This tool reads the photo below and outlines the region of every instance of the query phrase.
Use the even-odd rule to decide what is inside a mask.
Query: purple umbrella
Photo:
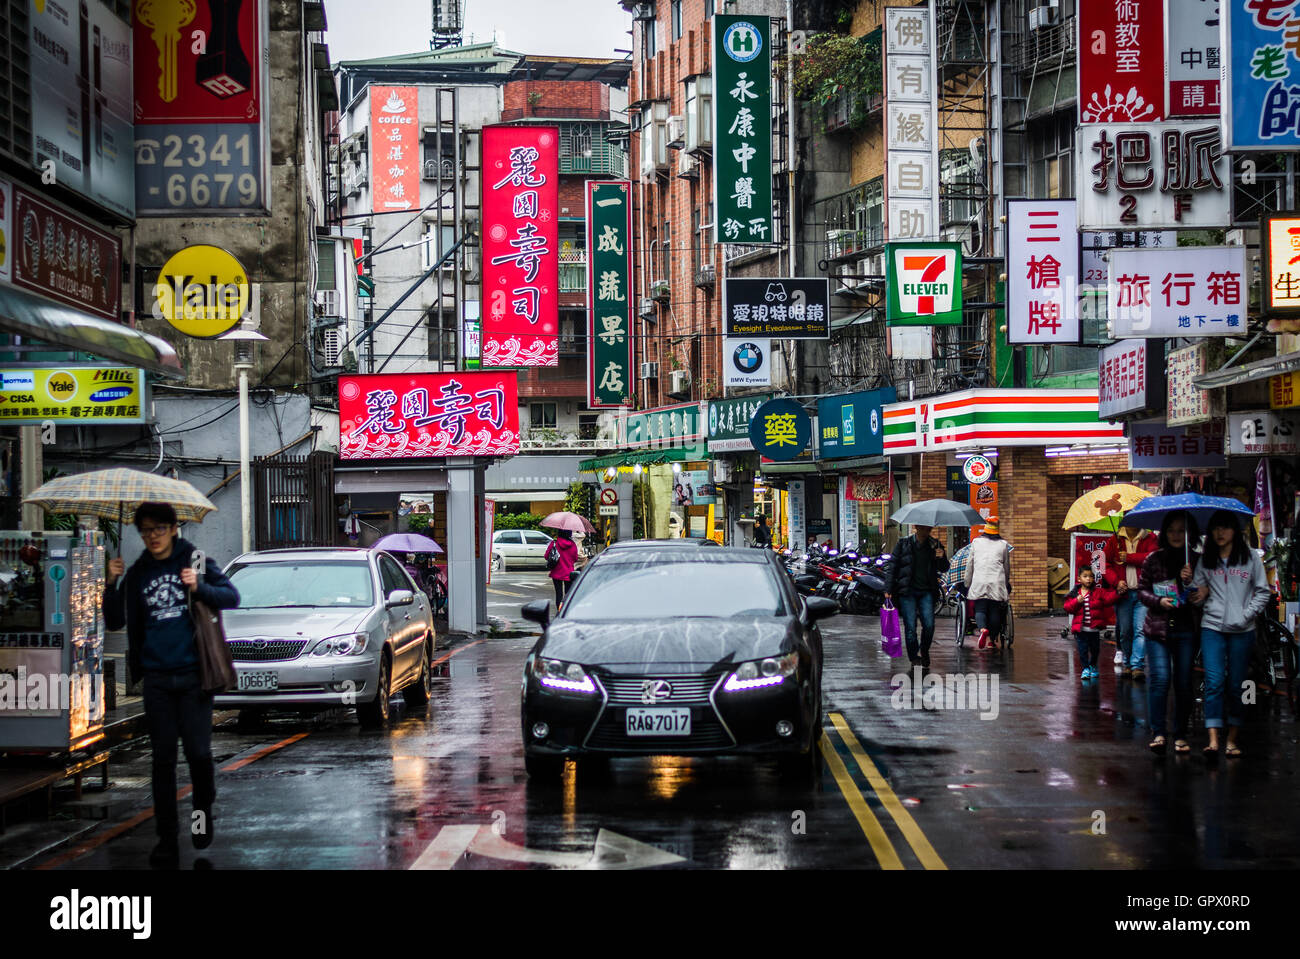
[[[444,551],[434,540],[424,535],[409,532],[388,534],[378,540],[372,545],[376,548],[391,552],[414,553],[443,553]]]
[[[596,533],[596,527],[582,516],[568,511],[558,511],[547,515],[540,523],[540,526],[580,533]]]

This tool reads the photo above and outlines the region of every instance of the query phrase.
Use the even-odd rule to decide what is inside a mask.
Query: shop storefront
[[[771,393],[708,401],[708,449],[712,482],[720,494],[717,501],[718,525],[724,532],[724,545],[741,545],[753,539],[754,524],[759,513],[765,515],[769,529],[778,530],[782,515],[779,497],[771,495],[771,491],[755,484],[759,458],[749,434],[749,425],[759,407],[771,398]]]
[[[817,467],[824,477],[832,477],[835,483],[835,506],[831,539],[842,548],[855,548],[868,553],[877,553],[893,546],[897,539],[897,530],[889,525],[888,520],[895,502],[896,483],[888,461],[882,456],[884,433],[883,407],[896,399],[895,389],[888,388],[827,396],[819,399],[817,423]]]

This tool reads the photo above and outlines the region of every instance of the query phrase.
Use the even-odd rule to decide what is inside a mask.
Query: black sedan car
[[[799,596],[771,551],[655,547],[607,550],[589,563],[555,620],[549,620],[550,604],[542,600],[523,607],[523,615],[546,630],[525,663],[522,700],[522,730],[528,775],[558,778],[565,758],[660,755],[751,754],[777,756],[785,776],[809,776],[817,767],[821,721],[822,640],[817,621],[836,612],[835,602]]]

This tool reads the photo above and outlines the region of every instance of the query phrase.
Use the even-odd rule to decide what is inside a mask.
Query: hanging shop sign
[[[0,424],[36,425],[46,421],[83,425],[144,423],[147,410],[144,375],[141,369],[109,367],[72,367],[68,368],[0,370]]]
[[[771,385],[771,342],[770,338],[724,337],[722,341],[722,352],[724,372],[723,382],[725,386],[751,387]]]
[[[1292,456],[1300,454],[1300,414],[1268,410],[1251,412],[1233,413],[1228,414],[1228,453],[1232,455]]]
[[[977,511],[985,521],[999,516],[999,503],[998,490],[999,484],[995,482],[987,482],[982,484],[970,484],[968,488],[968,505]]]
[[[1159,121],[1165,117],[1164,63],[1164,0],[1093,0],[1078,5],[1078,99],[1081,124],[1102,124]]]
[[[777,398],[768,401],[759,407],[749,425],[749,437],[754,447],[763,457],[780,462],[793,460],[809,447],[812,429],[810,417],[799,402],[786,398]]]
[[[1146,337],[1197,337],[1238,335],[1246,329],[1249,288],[1245,246],[1226,247],[1187,247],[1161,250],[1115,249],[1109,253],[1108,293],[1108,313],[1115,338]]]
[[[880,456],[883,450],[883,426],[882,409],[884,404],[894,402],[896,395],[893,387],[823,397],[818,400],[818,458],[827,459],[866,456]]]
[[[11,217],[4,218],[7,228],[1,256],[9,270],[8,279],[13,285],[107,320],[120,323],[120,305],[122,268],[121,243],[117,236],[92,225],[77,215],[54,205],[5,180],[0,180],[0,193],[11,200]]]
[[[135,201],[138,215],[234,215],[269,211],[268,179],[270,152],[267,136],[268,4],[254,0],[241,3],[197,3],[192,0],[136,0],[134,22]]]
[[[1169,426],[1159,422],[1129,424],[1129,445],[1130,468],[1135,471],[1149,470],[1218,469],[1228,466],[1224,450],[1224,421],[1220,419],[1200,426],[1186,427]]]
[[[1263,273],[1264,281],[1263,299],[1266,312],[1283,315],[1300,313],[1300,214],[1292,213],[1264,218],[1262,229]]]
[[[962,316],[962,287],[961,282],[962,260],[961,243],[891,243],[886,245],[887,299],[886,319],[888,325],[934,326],[960,324]]]
[[[1098,393],[1094,390],[1012,389],[982,389],[965,391],[883,406],[885,454],[900,454],[935,450],[1008,446],[1113,445],[1124,442],[1124,426],[1098,420]]]
[[[1223,390],[1204,390],[1197,387],[1194,381],[1213,367],[1217,352],[1212,353],[1209,343],[1202,342],[1186,348],[1170,351],[1166,359],[1167,383],[1165,423],[1170,426],[1195,425],[1223,417],[1225,399]]]
[[[939,235],[938,143],[935,135],[937,108],[934,81],[934,11],[922,6],[886,7],[883,30],[885,59],[884,70],[886,113],[885,126],[886,148],[885,209],[888,238],[895,241],[920,240]]]
[[[238,259],[223,249],[208,245],[192,245],[173,254],[162,268],[153,290],[153,313],[186,335],[201,338],[216,338],[234,328],[249,311],[251,290],[246,271]]]
[[[749,437],[749,424],[757,410],[771,398],[769,394],[708,401],[708,452],[730,452],[751,451],[755,448]]]
[[[482,128],[482,286],[485,302],[482,323],[482,367],[558,366],[558,127],[489,125]],[[608,307],[620,306],[617,295],[631,301],[628,293],[611,293],[597,301]]]
[[[1164,0],[1167,116],[1184,117],[1219,116],[1222,105],[1220,94],[1220,51],[1219,0],[1200,0],[1189,9],[1177,0]]]
[[[768,17],[721,15],[713,15],[714,125],[714,200],[716,241],[720,243],[749,244],[771,244],[775,242],[772,172],[771,78],[771,23]]]
[[[588,181],[586,202],[588,265],[588,315],[591,319],[591,335],[588,342],[588,404],[590,408],[612,408],[630,403],[633,383],[631,325],[632,309],[631,266],[632,234],[631,201],[631,182],[621,181]]]
[[[1217,228],[1230,226],[1230,169],[1217,123],[1178,122],[1156,123],[1111,123],[1082,125],[1076,151],[1079,229],[1088,231]]]
[[[886,472],[874,474],[854,474],[847,476],[846,494],[849,500],[868,502],[891,502],[893,493],[892,475]]]
[[[1108,545],[1117,538],[1116,534],[1091,531],[1071,533],[1071,582],[1076,582],[1080,572],[1085,569],[1091,569],[1097,583],[1101,583],[1106,571],[1105,553]]]
[[[1007,342],[1013,344],[1069,345],[1080,341],[1079,295],[1080,253],[1075,200],[1025,200],[1007,202],[1008,257],[1007,306]]]
[[[1118,342],[1099,351],[1099,417],[1104,419],[1145,410],[1158,410],[1164,405],[1166,398],[1165,369],[1163,344],[1159,340],[1131,339]]]
[[[1270,407],[1274,409],[1280,409],[1300,407],[1300,372],[1292,372],[1270,378]]]
[[[1223,68],[1225,149],[1236,151],[1262,150],[1285,151],[1300,148],[1300,88],[1294,85],[1300,60],[1294,45],[1295,4],[1286,0],[1232,0],[1220,4],[1221,49],[1227,61]]]
[[[674,506],[692,506],[709,505],[715,503],[716,497],[713,492],[716,488],[710,483],[708,470],[681,470],[673,474],[673,483],[672,502]]]
[[[421,130],[419,118],[419,89],[413,86],[398,87],[370,85],[368,90],[371,125],[369,133],[370,149],[371,213],[386,213],[420,208],[421,158]]]
[[[517,454],[521,448],[516,373],[496,371],[339,376],[340,459],[347,460],[396,459],[448,456],[497,456]]]
[[[54,182],[128,218],[135,215],[132,101],[132,32],[129,18],[118,18],[103,0],[82,0],[81,4],[38,1],[29,6],[32,160],[42,174],[52,173]]]
[[[791,480],[787,485],[787,547],[802,552],[806,545],[806,532],[805,525],[806,519],[805,482],[801,480]]]
[[[729,337],[774,337],[790,339],[827,339],[830,335],[830,281],[826,278],[725,278],[724,283],[723,313],[725,320],[725,334]]]
[[[707,441],[708,421],[704,403],[693,402],[631,412],[625,408],[618,410],[619,446],[631,449],[649,448],[656,449],[689,447]]]
[[[961,469],[962,476],[968,485],[979,485],[989,482],[993,475],[994,469],[989,459],[981,454],[975,454],[966,458]]]

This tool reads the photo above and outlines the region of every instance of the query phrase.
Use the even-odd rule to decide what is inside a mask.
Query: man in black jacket
[[[908,656],[912,665],[930,666],[929,651],[933,640],[935,605],[940,593],[939,575],[949,570],[949,563],[943,544],[931,536],[932,526],[913,526],[913,536],[901,539],[894,551],[892,575],[887,586],[886,599],[895,601],[903,625]],[[922,625],[922,634],[918,652],[916,623],[919,614]]]
[[[213,696],[201,688],[196,639],[189,603],[196,598],[215,610],[238,607],[239,593],[212,559],[207,559],[202,582],[191,564],[195,546],[178,536],[176,511],[169,504],[144,502],[135,512],[134,521],[147,549],[128,571],[121,557],[110,559],[102,609],[108,629],[128,629],[128,664],[132,678],[142,676],[145,717],[151,740],[154,813],[159,842],[150,855],[150,863],[157,868],[175,867],[179,860],[176,768],[178,736],[182,742],[193,785],[192,843],[199,850],[210,845],[213,837],[212,805],[215,798],[215,772],[211,749]]]

